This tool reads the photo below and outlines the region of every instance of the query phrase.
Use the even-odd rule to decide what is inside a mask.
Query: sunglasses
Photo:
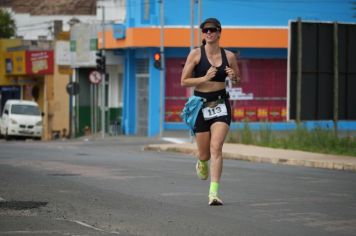
[[[204,33],[208,33],[208,30],[210,33],[214,33],[218,31],[218,28],[214,27],[206,27],[208,28],[203,28],[202,31]]]

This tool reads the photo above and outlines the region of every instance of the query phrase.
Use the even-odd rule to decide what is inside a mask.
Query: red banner
[[[54,73],[54,55],[53,51],[26,51],[26,70],[27,74],[37,74],[41,75],[52,74]]]

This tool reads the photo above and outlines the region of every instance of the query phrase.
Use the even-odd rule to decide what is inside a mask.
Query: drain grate
[[[51,174],[47,174],[50,176],[65,176],[63,177],[70,176],[80,176],[80,174],[70,173],[53,173]]]
[[[39,208],[40,207],[45,206],[49,203],[48,202],[32,201],[1,201],[0,204],[0,209],[6,209],[19,210],[23,210]]]

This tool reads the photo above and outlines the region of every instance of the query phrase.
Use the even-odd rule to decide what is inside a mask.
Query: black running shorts
[[[221,90],[212,92],[204,92],[194,91],[194,95],[197,96],[202,97],[206,99],[208,103],[216,101],[221,100],[225,103],[227,110],[227,115],[217,117],[207,120],[204,118],[202,110],[204,107],[200,110],[195,123],[194,129],[194,133],[205,132],[210,131],[210,128],[213,123],[218,122],[223,122],[230,126],[231,120],[231,108],[229,100],[229,97],[225,89]]]

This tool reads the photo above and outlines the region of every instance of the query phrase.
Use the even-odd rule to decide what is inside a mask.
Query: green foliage
[[[259,137],[258,142],[257,140],[258,145],[265,146],[271,146],[275,139],[273,135],[272,130],[270,126],[271,125],[265,124],[259,131]]]
[[[1,8],[0,9],[0,38],[10,38],[16,35],[16,26],[15,22],[10,13],[5,10]]]
[[[254,138],[252,133],[249,127],[248,122],[246,122],[245,121],[244,126],[242,130],[241,137],[241,143],[246,144],[253,144],[254,142]]]
[[[248,123],[244,123],[243,129],[235,132],[230,132],[226,142],[249,144],[277,148],[300,150],[320,153],[331,154],[356,156],[356,138],[351,136],[348,134],[341,137],[336,136],[334,131],[329,129],[317,128],[310,130],[302,126],[299,126],[294,130],[284,135],[277,136],[272,130],[270,126],[267,124],[263,127],[255,134],[251,130],[248,125]]]

